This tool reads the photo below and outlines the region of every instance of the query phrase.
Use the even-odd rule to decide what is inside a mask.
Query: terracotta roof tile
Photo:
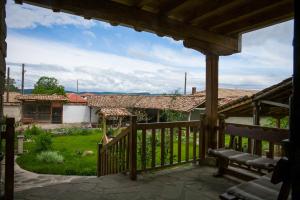
[[[84,98],[77,94],[73,93],[67,93],[66,95],[68,99],[68,102],[73,103],[85,103],[88,101],[84,99]]]
[[[204,97],[192,96],[145,96],[137,95],[139,96],[129,95],[101,95],[97,96],[93,96],[88,98],[88,105],[101,108],[131,108],[154,109],[158,109],[162,110],[167,109],[178,111],[187,112],[191,110],[196,107],[200,106],[204,101]]]
[[[8,103],[20,103],[20,102],[16,97],[22,94],[18,93],[19,92],[9,92],[9,99]],[[4,92],[3,97],[3,102],[6,103],[7,103],[7,94],[8,93]]]
[[[66,96],[62,95],[52,95],[36,94],[28,94],[26,95],[20,95],[16,97],[18,100],[23,101],[68,101],[68,98]]]

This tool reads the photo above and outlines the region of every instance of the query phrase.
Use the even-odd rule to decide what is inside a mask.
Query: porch
[[[219,194],[223,193],[228,188],[238,183],[237,181],[226,177],[220,178],[216,178],[211,175],[217,170],[213,167],[190,165],[189,165],[179,167],[154,173],[144,173],[138,176],[137,181],[132,181],[121,174],[105,176],[99,178],[95,177],[77,177],[69,182],[45,186],[43,187],[35,187],[15,192],[15,196],[14,199],[19,200],[29,199],[32,200],[57,199],[71,200],[80,199],[122,199],[126,200],[139,199],[204,199],[211,200],[218,199]],[[38,186],[40,179],[35,180]]]

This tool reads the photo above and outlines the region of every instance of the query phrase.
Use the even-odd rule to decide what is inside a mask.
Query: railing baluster
[[[125,169],[126,163],[126,137],[125,137],[121,140],[123,141],[122,144],[123,142],[122,147],[122,171],[123,171],[127,170]]]
[[[204,160],[206,157],[207,142],[208,138],[205,136],[207,136],[206,134],[205,123],[204,119],[205,119],[203,115],[201,115],[200,127],[199,134],[199,145],[201,145],[201,148],[200,147],[199,150],[199,155],[202,160]],[[200,153],[200,149],[201,149],[201,155]],[[200,162],[199,163],[200,165]]]
[[[197,137],[196,130],[197,132],[196,127],[191,127],[191,129],[193,133],[193,162],[196,163],[196,145]]]
[[[181,163],[181,143],[182,137],[181,139],[182,135],[182,131],[181,127],[178,127],[178,163]]]
[[[155,168],[156,162],[155,158],[156,160],[156,130],[154,129],[152,129],[152,142],[151,140],[152,146],[152,158],[151,167],[154,168]]]
[[[126,146],[126,170],[129,170],[129,150],[130,152],[129,140],[129,138],[130,140],[129,135],[127,135]]]
[[[185,151],[185,159],[187,163],[189,160],[189,138],[190,128],[188,125],[186,128],[186,135],[185,133],[186,139],[186,143],[185,148],[186,146]]]
[[[146,168],[146,129],[143,129],[142,132],[142,141],[141,152],[142,150],[141,155],[142,170],[145,170]]]
[[[165,130],[163,127],[161,130],[161,166],[164,166],[165,156]]]
[[[269,143],[269,153],[267,155],[268,158],[272,158],[273,160],[274,156],[274,143],[270,142]]]
[[[101,176],[101,172],[102,166],[101,167],[102,161],[101,163],[102,158],[101,153],[102,148],[102,144],[98,143],[97,159],[97,175],[98,177]]]
[[[174,143],[173,138],[173,128],[170,128],[170,165],[174,164],[173,163],[173,141]]]
[[[248,138],[248,151],[247,152],[251,154],[252,154],[252,150],[253,146],[252,139],[250,138]]]
[[[116,173],[120,172],[119,171],[119,141],[117,141],[116,146]]]
[[[243,151],[242,142],[242,138],[240,135],[238,138],[238,149],[239,151]]]

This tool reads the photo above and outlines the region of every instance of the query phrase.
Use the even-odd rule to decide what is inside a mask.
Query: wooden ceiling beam
[[[187,1],[185,0],[173,0],[170,2],[168,2],[161,6],[160,6],[159,10],[159,14],[162,15],[168,15],[168,13],[181,5]]]
[[[198,43],[201,45],[196,49],[196,45],[187,45],[191,48],[195,48],[196,50],[201,50],[203,44],[208,45],[212,48],[216,48],[216,52],[220,55],[227,55],[239,52],[241,51],[240,44],[240,37],[229,37],[204,30],[197,27],[173,20],[165,16],[161,17],[156,14],[141,10],[134,6],[133,7],[110,1],[87,0],[83,1],[64,0],[60,0],[58,5],[56,5],[61,11],[86,17],[108,22],[114,24],[118,24],[144,31],[151,32],[161,36],[169,36],[178,40],[190,40]],[[24,0],[23,2],[51,9],[53,8],[53,2],[58,2],[51,0]],[[224,52],[220,51],[224,49]]]
[[[189,23],[196,18],[200,16],[210,12],[219,7],[221,7],[232,1],[233,0],[225,0],[219,1],[213,0],[202,0],[197,2],[197,6],[196,6],[187,13],[183,21],[187,23]]]
[[[200,23],[208,18],[217,14],[223,13],[226,12],[226,11],[236,7],[245,2],[246,1],[237,0],[233,0],[221,6],[219,4],[218,7],[204,14],[200,13],[196,16],[195,17],[194,19],[189,22],[192,24],[196,24],[197,26],[199,22]]]
[[[225,25],[221,26],[217,28],[209,29],[215,32],[222,33],[227,35],[231,35],[243,33],[247,32],[268,26],[292,19],[294,15],[293,6],[293,1],[288,0],[290,1],[282,1],[282,2],[261,10],[257,10],[257,12],[253,12],[248,15],[246,15],[230,20],[230,22],[226,22]]]
[[[226,14],[222,13],[218,13],[213,16],[209,17],[207,20],[203,20],[197,23],[199,27],[206,28],[210,30],[212,30],[215,28],[217,28],[227,24],[231,21],[235,20],[240,17],[242,17],[246,15],[252,15],[252,13],[256,13],[266,8],[266,6],[274,6],[274,0],[261,0],[254,3],[251,1],[242,1],[238,6],[234,7],[226,12]]]

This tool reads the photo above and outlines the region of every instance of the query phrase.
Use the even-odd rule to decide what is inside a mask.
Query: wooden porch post
[[[294,11],[295,15],[294,20],[294,30],[293,53],[293,88],[290,109],[290,130],[289,147],[288,154],[290,162],[291,167],[290,174],[292,174],[292,199],[300,199],[300,186],[299,182],[300,174],[299,170],[300,164],[300,135],[298,130],[299,126],[300,112],[300,104],[299,106],[300,98],[300,55],[299,57],[300,49],[300,42],[299,38],[300,34],[300,17],[299,8],[300,4],[298,0],[294,0]]]
[[[217,135],[216,130],[217,120],[218,98],[218,64],[219,56],[214,54],[206,54],[206,108],[205,113],[206,111],[207,122],[208,142],[208,146],[211,148],[217,148]]]
[[[103,131],[103,135],[106,135],[106,119],[104,115],[102,115],[102,121]]]
[[[129,152],[130,160],[130,179],[132,180],[136,180],[137,176],[137,140],[137,131],[136,126],[137,120],[137,116],[132,116],[131,119],[131,131],[129,136],[130,140],[129,139],[130,153]]]

